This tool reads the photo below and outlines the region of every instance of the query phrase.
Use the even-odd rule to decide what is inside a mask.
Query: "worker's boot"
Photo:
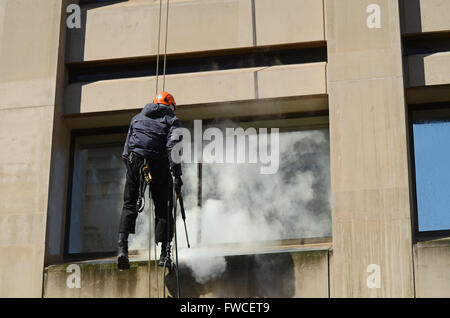
[[[171,257],[170,259],[171,248],[170,244],[168,244],[165,242],[163,242],[161,248],[161,252],[159,261],[158,265],[160,266],[164,266],[164,263],[166,267],[171,268],[172,262]]]
[[[128,233],[119,233],[118,250],[118,269],[122,270],[126,270],[130,268],[128,256]]]

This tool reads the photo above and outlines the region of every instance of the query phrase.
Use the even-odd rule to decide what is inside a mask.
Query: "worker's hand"
[[[181,177],[175,177],[174,182],[175,194],[176,192],[177,196],[180,196],[181,192],[181,188],[183,184]]]

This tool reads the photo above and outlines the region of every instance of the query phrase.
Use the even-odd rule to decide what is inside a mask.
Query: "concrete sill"
[[[205,257],[224,256],[231,256],[252,255],[263,254],[286,253],[310,252],[319,251],[332,251],[332,245],[331,236],[324,238],[315,238],[295,240],[288,240],[264,242],[260,243],[223,244],[186,248],[188,247],[180,247],[179,252],[180,264],[184,256],[190,255],[200,254]],[[45,270],[52,270],[62,266],[65,268],[67,264],[105,264],[116,263],[116,256],[104,258],[84,260],[80,261],[69,261],[62,264],[46,266]],[[130,263],[143,263],[148,262],[148,250],[129,251]],[[150,260],[154,260],[154,251],[152,246],[151,256]],[[157,254],[159,257],[159,250]]]
[[[329,270],[331,242],[310,242],[302,244],[287,244],[296,242],[289,241],[282,244],[269,243],[257,245],[253,244],[234,246],[212,246],[180,249],[179,256],[180,283],[182,287],[182,297],[192,298],[205,297],[329,297]],[[94,297],[162,297],[162,267],[156,266],[155,262],[148,262],[148,252],[144,250],[145,254],[131,255],[130,270],[118,271],[115,258],[108,258],[75,262],[77,266],[69,267],[70,263],[45,267],[43,297],[79,297],[83,298]],[[166,274],[166,291],[172,298],[176,291],[176,282],[173,272]],[[80,287],[72,287],[78,276]]]
[[[444,238],[419,241],[414,244],[418,247],[450,247],[450,237],[446,237]]]

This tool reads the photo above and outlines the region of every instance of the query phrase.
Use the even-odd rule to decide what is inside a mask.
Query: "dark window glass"
[[[185,194],[189,227],[192,237],[192,241],[202,245],[229,243],[293,240],[308,238],[326,238],[331,236],[330,177],[329,132],[327,127],[328,117],[298,118],[244,122],[219,122],[203,125],[203,132],[209,127],[215,127],[224,132],[228,128],[241,127],[245,129],[252,127],[256,129],[276,127],[280,128],[279,143],[279,168],[274,174],[261,174],[261,167],[269,164],[253,163],[210,163],[204,162],[200,165],[187,165],[183,171],[185,183],[191,185],[198,184],[199,169],[201,169],[201,201],[197,206],[198,192],[191,191]],[[249,149],[254,153],[258,150],[250,146],[248,137],[245,138],[247,160]],[[228,151],[224,135],[224,153]],[[210,142],[205,140],[203,144],[204,149]],[[305,127],[309,130],[298,130]],[[182,246],[185,240],[181,240]]]
[[[72,181],[72,188],[70,214],[70,231],[68,253],[71,254],[114,251],[116,249],[118,228],[123,197],[123,190],[125,179],[125,168],[121,158],[125,136],[121,134],[98,136],[81,136],[76,138],[75,144]]]
[[[329,148],[328,130],[300,131],[282,132],[279,136],[279,168],[274,174],[260,174],[261,164],[231,164],[223,163],[203,164],[203,177],[202,182],[203,194],[202,217],[205,224],[211,223],[215,220],[220,223],[221,227],[202,226],[202,239],[205,243],[210,242],[222,243],[294,239],[331,236],[331,212],[329,202],[330,181]]]

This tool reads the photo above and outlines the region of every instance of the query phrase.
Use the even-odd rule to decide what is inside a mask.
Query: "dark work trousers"
[[[155,208],[155,220],[156,242],[171,242],[173,235],[173,218],[172,214],[173,198],[173,183],[170,171],[168,158],[162,159],[154,159],[148,160],[152,181],[150,184],[150,196],[153,200]],[[140,175],[144,160],[133,153],[130,160],[125,161],[127,171],[126,176],[126,180],[124,192],[124,203],[119,228],[119,232],[128,233],[135,233],[135,229],[136,219],[138,215],[137,208],[137,203],[139,195],[139,191]],[[150,200],[146,200],[147,212]]]

